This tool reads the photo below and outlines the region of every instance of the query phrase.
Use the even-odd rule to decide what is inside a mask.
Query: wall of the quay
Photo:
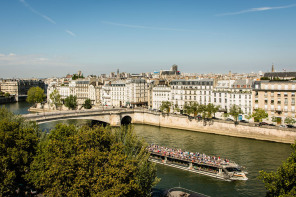
[[[134,112],[133,119],[132,123],[139,124],[144,124],[157,126],[171,128],[188,130],[208,133],[239,137],[249,138],[253,139],[271,141],[285,143],[294,143],[296,139],[296,131],[293,131],[293,129],[267,128],[255,126],[245,125],[240,124],[236,125],[232,122],[223,122],[215,121],[210,126],[208,122],[205,126],[203,121],[199,121],[194,119],[190,119],[186,116],[176,115],[171,115],[155,113],[139,112]]]

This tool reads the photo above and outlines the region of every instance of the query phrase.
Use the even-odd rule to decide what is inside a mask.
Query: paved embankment
[[[249,138],[254,139],[285,143],[294,143],[296,139],[296,129],[291,129],[275,127],[269,127],[265,126],[259,127],[254,124],[250,124],[240,123],[236,125],[232,122],[228,122],[220,120],[214,120],[212,123],[208,122],[204,123],[204,121],[199,121],[193,118],[182,115],[178,115],[172,114],[169,115],[152,112],[140,112],[135,111],[133,119],[133,123],[152,125],[157,126],[171,128],[188,130],[209,133],[238,137]]]

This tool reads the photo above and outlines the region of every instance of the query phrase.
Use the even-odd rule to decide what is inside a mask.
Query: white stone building
[[[153,87],[152,92],[152,109],[156,109],[159,110],[161,105],[162,105],[162,102],[169,101],[171,101],[171,87],[169,87],[165,85],[160,85]]]
[[[148,85],[146,81],[147,80],[141,79],[128,79],[130,80],[109,82],[105,84],[102,88],[102,94],[101,92],[102,98],[102,103],[103,105],[107,105],[119,107],[124,106],[130,106],[147,105],[148,101]]]
[[[76,96],[77,98],[77,104],[80,105],[84,104],[84,103],[86,99],[90,99],[92,103],[92,104],[96,104],[97,101],[96,96],[96,89],[94,85],[90,84],[90,81],[86,80],[77,80],[69,82],[69,85],[63,85],[59,84],[56,82],[51,82],[48,87],[47,92],[48,90],[47,99],[48,103],[51,103],[50,96],[51,93],[56,89],[58,90],[60,95],[62,99],[64,99],[71,95]]]
[[[189,104],[191,102],[196,102],[200,104],[204,104],[206,105],[212,102],[211,99],[212,92],[214,83],[214,79],[198,79],[194,80],[174,80],[170,82],[171,90],[171,101],[173,106],[178,105],[179,109],[183,109],[183,108],[185,104]]]

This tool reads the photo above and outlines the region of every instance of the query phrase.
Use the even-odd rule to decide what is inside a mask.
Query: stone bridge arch
[[[122,117],[121,120],[121,125],[127,125],[132,123],[132,117],[128,115],[126,115]]]

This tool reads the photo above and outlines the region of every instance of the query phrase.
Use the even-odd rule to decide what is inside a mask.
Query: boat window
[[[240,172],[242,171],[238,168],[227,168],[226,167],[227,171],[232,172]]]

